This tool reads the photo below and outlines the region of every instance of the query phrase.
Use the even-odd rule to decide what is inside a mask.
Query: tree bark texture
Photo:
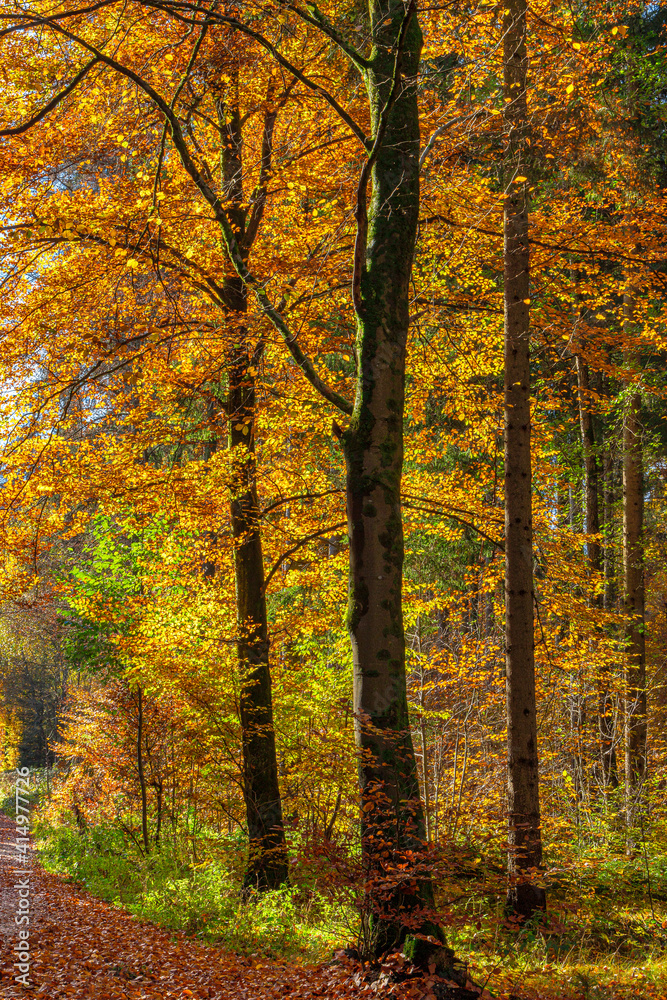
[[[642,539],[644,498],[643,493],[643,466],[641,408],[641,394],[635,387],[628,385],[629,393],[626,406],[623,431],[623,539],[625,634],[626,645],[625,770],[626,794],[626,817],[628,828],[633,826],[641,806],[642,788],[646,774],[647,708],[644,617],[644,569]],[[624,315],[626,328],[631,329],[634,312],[633,296],[631,292],[624,297]]]
[[[137,763],[141,800],[141,810],[142,838],[144,849],[147,854],[150,852],[150,842],[148,830],[148,815],[147,792],[143,755],[143,696],[141,687],[137,684],[137,707],[138,711],[137,720]]]
[[[601,527],[600,518],[600,483],[604,480],[591,405],[590,369],[580,354],[576,360],[580,422],[584,468],[585,529],[587,535],[599,535]],[[616,768],[614,744],[614,706],[611,691],[611,679],[608,667],[602,665],[599,670],[597,678],[598,711],[600,748],[600,760],[604,788],[614,787],[614,776]],[[603,550],[599,540],[587,541],[587,558],[592,577],[599,576],[603,570]],[[602,608],[604,604],[604,585],[603,590],[592,599],[592,606]]]
[[[505,119],[506,131],[504,242],[505,388],[505,546],[506,680],[508,744],[508,904],[517,914],[527,917],[546,906],[545,890],[538,885],[534,874],[542,862],[538,769],[533,611],[532,498],[530,385],[530,268],[527,165],[528,118],[526,92],[528,62],[526,48],[526,0],[509,0],[503,14]]]
[[[230,323],[226,353],[228,440],[232,467],[230,511],[234,544],[234,563],[238,635],[237,650],[240,678],[239,708],[242,734],[243,785],[249,841],[249,854],[243,889],[275,889],[288,881],[288,863],[276,756],[262,542],[256,479],[255,429],[256,392],[247,324],[247,291],[240,277],[228,277],[223,284],[222,305]],[[218,109],[222,135],[221,168],[223,193],[232,206],[227,211],[246,258],[249,254],[262,214],[248,215],[248,208],[243,203],[243,141],[241,119],[238,106],[225,107],[221,102]],[[276,112],[269,104],[265,113],[262,172],[269,170]]]
[[[369,889],[367,899],[378,953],[405,943],[409,924],[405,917],[422,912],[421,922],[411,928],[438,934],[428,911],[434,906],[430,878],[426,872],[416,878],[413,864],[403,873],[397,866],[425,849],[425,826],[408,712],[402,594],[404,549],[400,494],[402,469],[405,362],[409,315],[409,290],[419,213],[419,119],[415,79],[423,40],[415,12],[395,0],[371,1],[369,10],[374,46],[365,79],[369,99],[373,137],[382,136],[372,168],[368,228],[355,295],[358,373],[356,396],[349,426],[342,436],[347,472],[347,509],[350,550],[349,602],[347,620],[353,656],[355,733],[359,756],[362,849]],[[384,111],[396,79],[396,55],[399,42],[402,46],[399,87],[388,112]],[[421,942],[413,936],[407,944],[416,960]]]

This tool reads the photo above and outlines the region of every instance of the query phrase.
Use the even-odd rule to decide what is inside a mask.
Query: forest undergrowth
[[[445,917],[448,942],[468,964],[471,979],[493,997],[514,996],[599,1000],[663,998],[667,989],[667,848],[658,837],[650,843],[638,843],[630,856],[621,824],[616,832],[585,837],[576,826],[545,843],[544,877],[549,893],[548,914],[524,923],[507,913],[503,845],[472,837],[441,846],[437,903]],[[169,840],[146,856],[136,840],[136,830],[100,825],[80,830],[75,822],[56,824],[49,818],[44,771],[32,795],[35,840],[39,861],[48,871],[139,918],[248,958],[309,965],[327,963],[342,946],[363,962],[363,934],[355,902],[357,886],[338,883],[322,863],[322,856],[294,837],[290,838],[290,885],[264,893],[242,892],[246,848],[242,836],[218,835],[211,829]],[[3,811],[11,816],[15,804],[9,793],[1,803]]]

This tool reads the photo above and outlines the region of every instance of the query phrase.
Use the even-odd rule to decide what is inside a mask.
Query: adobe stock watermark
[[[17,894],[17,906],[14,921],[17,928],[17,939],[14,954],[18,960],[13,963],[16,970],[15,981],[25,986],[30,986],[30,872],[28,864],[30,825],[29,805],[30,771],[28,767],[16,769],[15,797],[16,805],[16,825],[15,846],[17,865],[14,869],[17,879],[14,888]]]

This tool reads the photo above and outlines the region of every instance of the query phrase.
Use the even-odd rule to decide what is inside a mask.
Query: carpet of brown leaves
[[[18,940],[14,920],[18,903],[14,822],[0,813],[0,926],[2,933],[0,960],[0,998],[33,997],[109,1000],[264,1000],[288,997],[293,1000],[321,997],[336,998],[400,998],[404,1000],[430,1000],[455,994],[434,977],[395,983],[388,974],[371,977],[356,963],[344,960],[337,964],[310,967],[243,957],[195,942],[182,934],[171,935],[99,900],[61,878],[46,872],[32,856],[27,865],[30,871],[30,987],[17,983],[14,949]]]

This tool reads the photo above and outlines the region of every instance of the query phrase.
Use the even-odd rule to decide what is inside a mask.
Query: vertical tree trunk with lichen
[[[347,470],[347,508],[350,548],[349,608],[347,622],[353,654],[355,731],[359,755],[362,851],[367,873],[368,899],[377,953],[401,945],[419,960],[422,941],[408,934],[410,916],[416,923],[413,929],[439,935],[432,918],[433,894],[429,875],[415,878],[414,867],[398,868],[425,849],[425,827],[408,712],[402,594],[404,550],[401,504],[405,365],[409,315],[409,290],[419,213],[419,121],[416,81],[422,38],[415,11],[394,0],[369,3],[373,48],[365,75],[375,142],[371,175],[371,197],[366,220],[365,190],[366,176],[362,175],[357,210],[358,236],[353,293],[356,313],[358,378],[353,412],[342,438]],[[451,954],[443,947],[439,959],[450,965]]]
[[[503,19],[505,117],[506,127],[504,241],[505,382],[505,541],[506,677],[508,741],[508,856],[509,878],[508,903],[516,913],[528,918],[546,905],[544,889],[537,884],[535,873],[542,861],[539,794],[534,651],[530,373],[530,269],[527,163],[528,143],[526,20],[526,0],[508,0]]]

